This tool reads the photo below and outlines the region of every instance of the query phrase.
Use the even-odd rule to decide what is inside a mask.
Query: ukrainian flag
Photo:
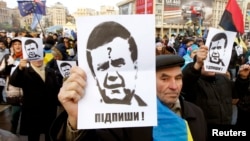
[[[157,102],[158,118],[158,126],[153,127],[153,141],[193,141],[193,139],[187,122],[167,107],[157,98]]]
[[[51,50],[44,50],[44,54],[45,52],[44,56],[43,61],[45,65],[51,60],[53,59],[53,56]]]

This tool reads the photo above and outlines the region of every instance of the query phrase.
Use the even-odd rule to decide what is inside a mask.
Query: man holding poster
[[[157,102],[158,116],[158,126],[152,127],[143,127],[121,128],[102,129],[86,130],[77,130],[77,118],[78,110],[77,112],[78,101],[83,97],[82,89],[86,89],[87,85],[86,78],[86,72],[78,67],[73,67],[71,70],[71,74],[64,84],[59,94],[59,99],[66,111],[61,114],[55,122],[51,129],[51,134],[53,141],[60,140],[68,140],[95,141],[99,140],[104,141],[120,141],[125,139],[127,141],[135,141],[139,140],[148,141],[156,140],[179,141],[191,141],[192,138],[195,141],[206,141],[206,127],[203,113],[200,108],[186,101],[179,97],[182,86],[182,78],[181,67],[184,63],[184,59],[176,55],[158,55],[156,59]],[[184,123],[186,119],[188,123]],[[88,118],[88,115],[84,117]]]
[[[140,140],[147,141],[158,140],[179,141],[184,140],[189,141],[192,137],[198,141],[204,141],[206,136],[204,116],[200,108],[183,100],[180,96],[182,85],[182,76],[181,67],[184,63],[184,59],[177,55],[169,55],[157,56],[155,62],[154,25],[154,20],[153,15],[133,15],[129,16],[101,16],[78,19],[77,23],[79,23],[78,31],[86,31],[84,32],[79,32],[79,52],[85,52],[78,55],[79,67],[72,67],[70,75],[64,83],[58,97],[66,111],[59,116],[52,128],[52,135],[54,140],[73,140],[77,139],[81,140],[92,141],[100,140],[105,141],[122,141],[120,140],[133,141]],[[58,129],[62,129],[63,133],[58,133]],[[127,21],[133,21],[133,24],[126,22]],[[82,23],[87,24],[82,27]],[[145,27],[140,24],[143,22]],[[54,137],[59,135],[59,138]]]
[[[235,82],[231,81],[227,75],[222,73],[218,73],[214,71],[206,71],[204,66],[205,60],[209,58],[208,49],[207,47],[199,47],[198,51],[194,62],[188,64],[183,70],[183,87],[182,89],[185,100],[189,101],[195,104],[200,107],[203,111],[206,119],[207,125],[207,129],[208,141],[216,140],[213,138],[217,136],[216,133],[218,131],[224,131],[225,134],[228,131],[236,132],[242,130],[243,134],[239,134],[231,135],[221,134],[221,136],[246,136],[246,132],[242,129],[237,129],[231,125],[232,119],[232,106],[237,104],[239,94],[241,94],[248,88],[250,67],[248,64],[241,65],[239,69],[237,77]]]

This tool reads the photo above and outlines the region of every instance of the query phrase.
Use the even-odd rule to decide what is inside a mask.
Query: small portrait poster
[[[243,47],[241,45],[237,45],[235,48],[237,55],[238,56],[242,55],[243,53]]]
[[[156,91],[155,54],[155,19],[154,15],[149,14],[147,15],[129,15],[95,16],[82,17],[77,19],[78,39],[78,59],[79,67],[86,71],[87,79],[87,86],[84,92],[84,97],[78,102],[78,123],[77,128],[82,129],[111,128],[126,127],[157,126]]]
[[[57,64],[61,74],[63,77],[64,78],[65,78],[69,77],[70,73],[70,70],[72,67],[77,65],[76,62],[77,61],[67,61],[57,60]]]
[[[21,38],[22,40],[22,44],[23,58],[31,61],[34,60],[39,60],[43,59],[43,43],[42,38],[33,38],[23,37]]]
[[[236,37],[236,32],[226,31],[214,28],[210,28],[209,31],[207,39],[205,44],[208,48],[208,54],[206,59],[204,62],[204,67],[205,71],[209,71],[221,73],[226,73],[231,57],[233,44]]]
[[[4,78],[0,78],[0,86],[6,86],[6,79]]]

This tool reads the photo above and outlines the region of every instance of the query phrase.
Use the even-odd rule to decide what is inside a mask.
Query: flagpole
[[[38,21],[38,23],[40,27],[43,34],[44,35],[45,35],[44,31],[39,19],[38,18],[36,13],[32,13],[36,15],[35,16]]]
[[[43,34],[44,36],[45,34],[45,33],[42,26],[41,25],[40,20],[38,18],[37,13],[32,13],[35,14],[35,18],[36,18],[40,27]],[[33,6],[35,6],[35,3],[33,3]]]

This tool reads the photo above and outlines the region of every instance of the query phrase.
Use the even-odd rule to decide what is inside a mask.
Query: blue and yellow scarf
[[[191,133],[189,129],[188,123],[183,119],[176,114],[170,109],[166,106],[157,98],[158,122],[158,126],[153,127],[153,141],[193,141]]]

